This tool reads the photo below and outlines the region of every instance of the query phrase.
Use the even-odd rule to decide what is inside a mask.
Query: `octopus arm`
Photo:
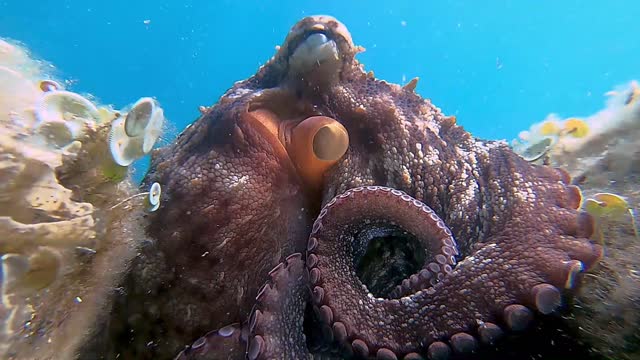
[[[247,355],[250,360],[282,358],[291,359],[312,359],[307,347],[303,326],[303,322],[306,304],[309,299],[308,282],[308,273],[300,252],[287,257],[285,262],[281,263],[269,272],[270,279],[260,290],[256,299],[256,305],[253,310],[249,322],[250,337],[248,346]]]
[[[163,210],[155,214],[147,231],[157,240],[154,245],[163,256],[164,268],[171,272],[168,281],[141,291],[160,294],[154,301],[171,305],[161,308],[157,316],[176,332],[185,343],[193,341],[208,330],[246,321],[253,306],[258,289],[268,279],[267,272],[284,259],[285,255],[304,250],[309,224],[309,206],[298,176],[280,144],[245,115],[253,95],[248,91],[242,92],[240,83],[181,135],[175,143],[155,154],[152,168],[145,179],[146,183],[159,182],[163,189]],[[140,280],[141,287],[146,287],[147,281]],[[243,93],[231,100],[235,93]]]
[[[402,298],[375,297],[370,293],[356,274],[358,245],[344,245],[354,241],[348,233],[346,224],[375,221],[356,211],[365,209],[357,198],[361,188],[347,191],[328,203],[316,221],[309,243],[308,263],[313,291],[321,294],[315,306],[325,312],[324,321],[332,327],[336,337],[356,354],[392,358],[426,353],[430,358],[442,357],[451,352],[462,353],[474,350],[478,341],[492,343],[505,329],[518,330],[526,328],[535,310],[546,315],[562,305],[561,291],[573,288],[583,271],[594,265],[602,255],[602,249],[588,240],[593,230],[592,219],[579,211],[580,191],[571,185],[565,172],[547,167],[534,167],[507,149],[502,143],[476,141],[458,127],[451,129],[439,129],[444,137],[457,134],[457,141],[444,141],[455,146],[439,146],[437,141],[422,141],[423,148],[430,144],[440,154],[439,161],[428,163],[434,171],[413,172],[429,180],[427,189],[404,186],[429,204],[433,204],[451,228],[459,244],[460,263],[451,271],[445,271],[449,263],[436,261],[424,267],[433,269],[437,280],[409,294],[401,290]],[[405,207],[386,202],[386,212],[378,215],[407,230],[412,225],[402,223],[402,219],[411,219]],[[339,202],[351,198],[354,210],[336,213],[334,208],[343,209],[347,206]],[[366,195],[366,209],[377,206],[373,195]],[[397,183],[402,184],[402,176],[389,176]],[[427,138],[438,139],[430,130],[424,133]],[[420,202],[405,194],[408,203]],[[415,220],[425,226],[425,221]],[[451,254],[452,250],[439,255]]]
[[[217,330],[211,331],[197,340],[192,345],[188,346],[175,357],[175,360],[204,360],[209,359],[213,360],[217,359],[238,360],[242,360],[246,359],[246,328],[243,333],[243,328],[238,324],[231,324]]]

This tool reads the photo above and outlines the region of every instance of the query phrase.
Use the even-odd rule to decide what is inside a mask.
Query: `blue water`
[[[603,107],[602,94],[617,84],[640,78],[640,42],[637,29],[640,1],[539,0],[487,1],[282,1],[135,1],[82,1],[78,0],[40,1],[0,0],[0,36],[22,41],[37,56],[55,64],[59,77],[77,80],[71,90],[95,94],[102,102],[122,107],[144,96],[157,96],[171,122],[180,130],[198,116],[198,105],[211,105],[235,81],[247,78],[274,53],[274,46],[281,43],[291,26],[301,17],[319,13],[333,15],[346,24],[357,43],[368,49],[359,59],[380,78],[399,83],[417,76],[421,78],[417,91],[451,114],[474,135],[486,138],[511,138],[552,111],[564,116],[587,115]]]

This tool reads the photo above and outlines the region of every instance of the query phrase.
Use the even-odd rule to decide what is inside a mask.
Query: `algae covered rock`
[[[568,319],[578,335],[598,353],[612,359],[640,359],[640,242],[637,225],[639,220],[637,214],[640,207],[640,87],[633,81],[608,94],[610,98],[605,109],[583,119],[572,118],[579,121],[584,135],[578,137],[561,133],[563,121],[556,115],[551,115],[541,123],[535,124],[514,142],[514,148],[526,157],[527,152],[545,152],[532,161],[566,169],[572,175],[574,183],[580,186],[585,200],[583,208],[596,216],[596,240],[605,245],[605,255],[598,266],[585,276],[581,293],[575,299],[574,310]],[[534,144],[549,135],[556,138],[547,150],[536,150]],[[609,210],[594,211],[588,207],[593,204],[600,206],[609,206]]]
[[[96,328],[95,324],[106,319],[112,296],[144,236],[139,225],[144,214],[146,201],[142,197],[150,198],[157,208],[160,192],[158,183],[153,194],[139,193],[130,179],[130,169],[115,160],[122,156],[114,142],[121,140],[111,136],[116,121],[126,119],[127,113],[98,105],[84,96],[67,90],[42,72],[42,63],[34,60],[19,46],[0,40],[0,253],[2,269],[0,312],[0,357],[20,359],[71,359]],[[151,150],[161,131],[164,118],[160,105],[154,100],[153,129],[142,128],[140,149],[127,165]]]

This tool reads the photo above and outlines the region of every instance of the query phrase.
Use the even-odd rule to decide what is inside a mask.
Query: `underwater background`
[[[19,167],[9,161],[0,162],[0,235],[0,271],[0,321],[0,354],[13,345],[8,354],[41,350],[27,341],[7,341],[14,338],[41,342],[42,348],[55,354],[60,347],[75,352],[85,338],[66,335],[69,330],[81,333],[107,312],[116,320],[96,343],[87,342],[85,355],[112,340],[120,357],[120,334],[129,334],[129,314],[146,314],[146,298],[135,293],[133,283],[147,284],[142,274],[156,259],[137,251],[153,242],[139,235],[162,201],[175,209],[180,203],[170,202],[172,190],[168,182],[138,185],[148,166],[148,155],[143,161],[121,164],[118,151],[137,144],[146,147],[148,133],[154,133],[146,155],[160,135],[159,147],[168,144],[200,115],[199,107],[213,105],[234,83],[250,77],[269,60],[297,20],[312,14],[330,14],[346,24],[356,43],[367,49],[357,57],[377,78],[402,85],[419,76],[417,91],[478,138],[513,140],[511,148],[528,162],[562,168],[582,190],[574,189],[571,206],[586,211],[596,219],[592,239],[607,250],[598,267],[588,274],[584,293],[566,305],[575,305],[571,317],[545,317],[550,323],[532,330],[549,348],[540,349],[521,337],[480,355],[493,359],[494,349],[508,358],[512,350],[548,359],[568,353],[577,358],[638,359],[640,355],[640,239],[637,215],[640,201],[640,87],[635,79],[640,79],[640,43],[637,30],[640,2],[550,1],[442,1],[438,2],[326,1],[234,1],[132,2],[50,1],[32,2],[0,0],[0,80],[0,93],[0,153],[5,159],[20,158],[29,166]],[[96,114],[69,112],[75,120],[65,119],[72,143],[57,143],[49,111],[68,116],[62,104],[50,99],[68,99],[85,95]],[[132,347],[146,350],[184,344],[192,340],[137,332]],[[144,125],[144,133],[125,141],[112,134],[128,138],[126,119],[147,116],[150,125],[159,113],[159,126]],[[583,346],[570,330],[576,324],[591,346]],[[32,225],[55,228],[44,236],[28,232]],[[74,319],[55,328],[49,315]],[[12,71],[22,61],[26,61],[24,77]],[[65,83],[59,88],[41,80],[50,78]],[[74,120],[88,121],[83,125],[75,136]],[[20,51],[27,48],[36,65]],[[70,225],[71,236],[58,229]],[[41,263],[56,271],[41,271]],[[3,112],[3,107],[26,110]],[[40,153],[41,145],[51,153]]]
[[[195,1],[36,1],[0,0],[0,35],[24,43],[35,55],[56,65],[58,78],[78,80],[70,87],[75,92],[90,93],[105,103],[123,107],[139,96],[154,96],[163,104],[167,117],[177,132],[196,119],[199,105],[211,105],[235,82],[251,75],[274,54],[274,47],[282,42],[291,26],[300,18],[314,14],[328,14],[336,17],[348,26],[356,43],[367,48],[358,58],[380,78],[395,83],[404,83],[416,76],[421,78],[416,91],[441,107],[446,114],[457,116],[458,122],[477,137],[511,139],[531,123],[540,121],[550,112],[575,116],[591,114],[602,107],[604,93],[616,85],[640,77],[640,44],[636,30],[640,5],[637,1],[393,1]]]

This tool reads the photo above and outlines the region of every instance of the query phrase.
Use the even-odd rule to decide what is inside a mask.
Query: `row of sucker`
[[[256,298],[256,304],[253,309],[249,321],[249,341],[247,349],[247,358],[251,360],[280,358],[287,359],[312,359],[307,349],[303,326],[305,307],[308,301],[309,294],[308,287],[308,273],[304,265],[301,253],[291,255],[269,272],[270,279],[260,290]]]
[[[347,352],[359,358],[394,359],[447,359],[454,354],[463,354],[475,351],[480,344],[493,344],[504,335],[504,329],[517,332],[527,329],[534,320],[534,309],[543,314],[550,314],[562,305],[562,289],[572,289],[585,268],[581,259],[590,263],[597,249],[587,241],[577,242],[577,258],[551,258],[548,267],[549,283],[543,282],[531,287],[529,294],[502,306],[500,313],[478,315],[470,325],[453,334],[437,335],[437,328],[417,330],[420,325],[410,319],[403,318],[403,313],[420,312],[424,305],[444,287],[451,287],[452,277],[445,276],[455,264],[456,244],[445,224],[425,204],[400,191],[378,186],[369,186],[351,189],[331,200],[322,210],[313,227],[307,247],[307,265],[311,290],[311,298],[314,310],[331,331],[331,340],[341,344]],[[425,247],[438,247],[442,250],[438,254],[449,261],[429,260],[422,270],[405,280],[393,293],[401,298],[375,298],[357,277],[354,270],[352,224],[370,223],[375,218],[383,219],[401,227],[418,238]],[[376,323],[374,334],[363,328],[361,316]],[[424,276],[424,270],[431,272],[430,264],[437,264],[443,271]],[[473,265],[465,264],[455,272],[473,272]],[[404,331],[395,331],[392,322],[401,323]],[[423,337],[421,342],[413,338]]]
[[[428,206],[399,190],[378,186],[367,186],[354,188],[335,198],[324,207],[314,225],[314,232],[317,231],[329,209],[342,200],[362,193],[363,196],[383,196],[389,199],[388,207],[380,208],[383,212],[382,216],[386,219],[388,214],[395,210],[394,203],[402,208],[408,205],[411,212],[410,217],[404,220],[408,222],[415,221],[414,223],[420,229],[413,235],[419,235],[424,251],[431,255],[423,265],[421,270],[402,281],[390,294],[389,298],[398,298],[432,286],[442,279],[451,272],[456,263],[456,258],[459,254],[456,242],[451,231],[434,211]]]
[[[301,254],[293,254],[269,273],[270,279],[259,291],[248,325],[233,324],[207,334],[176,356],[178,360],[211,358],[222,354],[231,359],[310,358],[303,327],[305,307],[310,295],[315,316],[323,323],[323,342],[341,344],[345,354],[363,358],[392,359],[448,359],[453,354],[463,354],[475,351],[479,344],[493,344],[504,335],[504,330],[522,331],[528,328],[534,319],[534,309],[543,314],[550,314],[562,305],[561,289],[573,289],[585,269],[591,267],[602,254],[599,246],[571,237],[577,234],[588,238],[594,230],[579,215],[577,219],[557,209],[557,217],[567,219],[557,222],[562,231],[571,236],[563,236],[570,259],[561,252],[549,250],[545,256],[549,283],[540,283],[532,287],[528,296],[519,303],[512,303],[504,306],[499,316],[484,316],[484,321],[477,318],[474,326],[445,337],[430,338],[426,333],[421,347],[402,347],[384,332],[385,323],[379,324],[383,336],[371,338],[359,330],[355,314],[378,311],[358,301],[358,297],[341,293],[351,290],[349,284],[340,274],[350,273],[355,277],[352,264],[342,258],[331,258],[332,242],[348,257],[354,241],[349,236],[351,224],[381,223],[371,220],[380,219],[400,227],[417,237],[426,252],[436,255],[426,260],[423,269],[403,281],[392,294],[402,298],[374,299],[391,306],[383,306],[384,313],[393,314],[399,306],[412,305],[418,310],[422,301],[417,298],[435,296],[440,281],[452,271],[458,251],[451,232],[430,208],[401,191],[377,186],[370,186],[352,189],[334,198],[322,210],[313,226],[307,248],[306,269]],[[352,313],[339,310],[338,302],[346,300],[353,309]],[[442,267],[443,271],[435,271],[432,263]],[[366,285],[359,283],[361,290],[367,292]],[[342,265],[342,269],[336,272],[335,265]]]
[[[418,200],[412,198],[411,202],[423,212],[428,215],[427,222],[422,225],[434,231],[435,242],[442,244],[441,249],[441,253],[434,256],[435,261],[427,262],[423,268],[416,274],[412,274],[409,278],[403,280],[390,295],[390,298],[399,298],[433,286],[451,272],[456,263],[456,258],[459,254],[456,242],[451,231],[432,209]],[[409,196],[405,194],[401,195],[399,190],[390,190],[393,195],[400,196],[402,200],[408,201]]]
[[[390,295],[390,298],[397,298],[424,289],[429,289],[453,270],[458,252],[457,245],[451,231],[431,208],[403,192],[398,190],[380,186],[365,186],[351,189],[331,200],[322,210],[314,224],[308,245],[307,267],[309,268],[313,304],[322,321],[329,325],[333,333],[333,339],[342,344],[351,344],[346,348],[350,352],[365,357],[373,355],[381,359],[396,359],[397,357],[393,350],[381,346],[372,354],[366,341],[357,338],[353,339],[348,323],[341,322],[331,306],[330,295],[326,294],[322,279],[324,254],[321,250],[322,245],[317,235],[325,229],[323,222],[332,222],[331,228],[344,229],[346,224],[332,224],[337,220],[343,219],[353,222],[365,223],[380,219],[385,220],[394,225],[399,225],[408,232],[416,236],[427,253],[431,254],[420,271],[403,280]],[[405,359],[422,358],[417,352],[406,353]],[[461,339],[460,347],[468,346]],[[361,206],[366,202],[366,207]]]
[[[246,326],[242,326],[238,322],[212,331],[201,337],[192,344],[188,346],[176,356],[174,360],[200,360],[223,357],[229,360],[243,360],[245,359],[248,330]]]

